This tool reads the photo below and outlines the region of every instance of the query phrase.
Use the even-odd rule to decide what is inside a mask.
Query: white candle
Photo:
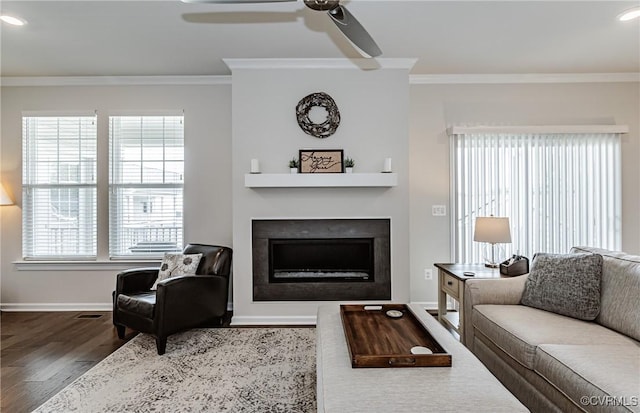
[[[391,161],[393,160],[390,158],[385,158],[384,163],[384,164],[383,172],[391,172],[392,170]]]
[[[257,159],[251,159],[251,173],[260,173],[259,160]]]

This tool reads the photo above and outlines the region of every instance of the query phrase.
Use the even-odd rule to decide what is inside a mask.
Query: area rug
[[[230,412],[307,413],[316,411],[315,328],[227,328],[223,329],[198,329],[170,336],[165,354],[158,357],[154,340],[150,335],[140,334],[106,358],[38,408],[34,412],[83,412]]]

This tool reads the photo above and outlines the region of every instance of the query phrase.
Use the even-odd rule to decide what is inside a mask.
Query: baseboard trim
[[[426,310],[437,310],[438,308],[438,303],[436,302],[428,302],[416,301],[412,301],[411,304],[413,304],[421,306]]]
[[[231,326],[276,325],[316,325],[316,315],[312,316],[233,316],[231,320]]]
[[[44,312],[67,311],[112,311],[112,302],[107,303],[0,303],[0,311],[13,312]],[[316,325],[316,315],[313,316],[232,316],[231,325]],[[415,301],[410,303],[419,305],[428,310],[437,310],[437,302],[417,302]],[[227,308],[229,311],[233,311],[233,303],[228,301]]]
[[[231,320],[231,326],[246,326],[269,325],[316,325],[316,316],[238,316],[234,315]],[[438,307],[437,302],[414,302],[416,301],[410,303],[423,307],[426,310],[437,310]]]
[[[85,311],[112,311],[113,305],[110,301],[109,303],[4,303],[0,304],[0,310],[8,312],[40,312]]]

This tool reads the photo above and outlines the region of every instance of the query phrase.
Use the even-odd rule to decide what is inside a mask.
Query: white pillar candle
[[[260,173],[259,160],[257,159],[251,159],[251,167],[250,172],[253,173]]]
[[[383,172],[390,172],[392,171],[392,167],[391,163],[392,159],[390,158],[385,158]]]

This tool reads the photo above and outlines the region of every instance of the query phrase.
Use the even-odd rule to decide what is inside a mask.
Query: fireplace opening
[[[322,239],[269,239],[269,282],[350,282],[374,281],[374,238],[324,238]]]
[[[253,301],[324,301],[391,300],[391,241],[390,220],[385,218],[366,219],[252,219]]]

